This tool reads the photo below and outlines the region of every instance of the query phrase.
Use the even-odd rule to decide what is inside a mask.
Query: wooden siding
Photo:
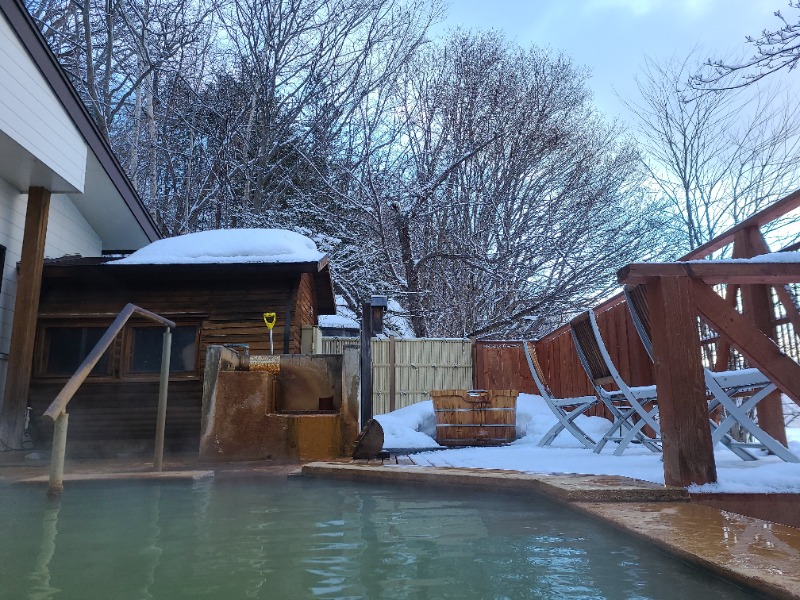
[[[2,282],[0,286],[0,396],[5,386],[6,370],[12,327],[17,284],[17,264],[21,257],[23,233],[27,200],[27,194],[20,193],[0,178],[0,244],[6,246],[5,260],[2,271]],[[84,219],[66,195],[53,195],[50,206],[45,254],[49,257],[57,257],[70,254],[80,254],[84,256],[99,256],[102,250],[99,238]]]
[[[112,380],[94,381],[90,379],[79,390],[67,408],[70,415],[69,437],[71,441],[140,440],[154,440],[157,417],[158,393],[158,381],[116,381]],[[179,380],[171,379],[169,386],[169,400],[166,424],[166,437],[172,440],[185,440],[190,443],[199,441],[201,409],[202,379]],[[32,385],[29,399],[35,416],[40,416],[46,409],[63,386],[63,381],[49,381],[39,380],[36,385]],[[52,426],[40,418],[35,418],[34,422],[39,437],[47,442],[52,437]]]
[[[190,376],[177,374],[170,378],[169,409],[167,419],[167,437],[199,437],[202,384],[206,348],[213,344],[249,344],[251,354],[269,354],[269,335],[263,320],[263,312],[277,312],[277,322],[273,330],[275,353],[282,353],[287,303],[294,301],[296,287],[300,281],[299,276],[230,281],[206,280],[150,280],[125,277],[123,268],[105,264],[103,281],[93,281],[86,278],[63,279],[45,277],[42,288],[36,349],[37,362],[43,353],[43,329],[48,326],[79,325],[108,325],[128,301],[174,320],[179,325],[197,324],[200,328],[196,372]],[[98,440],[147,437],[151,420],[154,427],[158,375],[130,375],[126,373],[131,330],[129,325],[112,345],[112,374],[106,377],[92,377],[85,383],[70,405],[70,434]],[[41,415],[67,378],[45,377],[39,369],[33,376],[30,397],[37,426],[42,428]],[[300,322],[292,317],[290,353],[300,353]],[[131,325],[145,323],[131,320]]]
[[[51,199],[45,250],[45,258],[58,258],[67,255],[78,254],[86,257],[101,256],[103,249],[103,242],[69,197],[63,194],[53,194]]]
[[[0,16],[0,82],[0,130],[70,185],[72,189],[59,191],[83,191],[87,160],[87,147],[80,133],[74,125],[50,86],[5,19]]]

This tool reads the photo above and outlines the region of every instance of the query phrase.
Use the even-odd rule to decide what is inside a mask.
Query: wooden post
[[[774,310],[772,299],[772,290],[770,286],[759,284],[741,285],[743,315],[761,331],[773,340],[777,339],[775,328],[773,324]],[[780,390],[776,390],[760,402],[756,408],[759,426],[766,432],[786,447],[787,443]],[[746,229],[737,233],[734,238],[734,258],[747,258],[758,255],[768,253],[769,249],[758,228]]]
[[[171,330],[168,326],[163,334],[162,359],[160,378],[158,406],[154,458],[154,470],[161,472],[163,467],[163,455],[165,432],[165,428],[167,405],[167,398],[171,352]]]
[[[60,495],[63,490],[63,479],[68,423],[68,413],[62,412],[56,419],[54,424],[53,439],[50,464],[49,479],[47,494],[50,496]]]
[[[688,277],[658,277],[646,284],[650,313],[656,380],[658,395],[665,481],[666,485],[683,486],[716,482],[717,477],[713,452],[703,371],[700,360],[701,354],[696,311],[692,295],[691,282]]]
[[[390,412],[396,410],[396,338],[393,336],[389,336],[389,371],[388,375],[389,391],[389,408]]]
[[[50,199],[50,191],[43,188],[29,188],[23,240],[13,320],[9,357],[2,409],[0,416],[0,443],[15,450],[21,448],[24,429],[24,420],[27,404],[33,359],[34,343],[36,328]]]
[[[373,416],[373,409],[372,360],[371,344],[372,334],[372,311],[370,302],[363,302],[362,307],[361,348],[360,373],[361,377],[360,396],[360,428],[363,428],[366,424]]]

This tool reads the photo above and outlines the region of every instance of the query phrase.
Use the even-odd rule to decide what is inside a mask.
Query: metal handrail
[[[158,417],[154,463],[154,470],[161,471],[163,464],[163,450],[166,409],[166,402],[171,344],[171,330],[177,326],[174,322],[133,304],[129,303],[123,308],[91,351],[67,382],[43,415],[54,422],[53,445],[51,458],[49,494],[59,494],[63,489],[63,469],[66,446],[66,436],[68,417],[66,409],[74,395],[132,316],[139,315],[165,326],[159,392]]]

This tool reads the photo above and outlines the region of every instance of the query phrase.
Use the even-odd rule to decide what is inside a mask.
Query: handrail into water
[[[159,398],[154,460],[154,470],[161,471],[163,466],[163,453],[171,343],[171,330],[176,327],[174,322],[133,304],[129,303],[125,306],[59,393],[43,415],[54,422],[53,444],[51,454],[50,475],[48,495],[60,494],[63,489],[63,475],[68,419],[67,406],[75,394],[130,318],[135,314],[164,325],[166,329],[163,336],[162,359],[159,387]]]

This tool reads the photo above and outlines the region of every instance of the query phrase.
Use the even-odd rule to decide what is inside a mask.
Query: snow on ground
[[[536,395],[520,394],[517,403],[517,441],[502,447],[446,449],[412,454],[413,462],[423,466],[446,466],[512,470],[540,473],[571,473],[605,475],[619,475],[664,484],[662,457],[640,447],[629,447],[621,457],[612,455],[616,444],[608,443],[600,455],[587,450],[567,432],[562,432],[549,447],[542,448],[537,445],[544,434],[556,421],[543,399]],[[716,484],[689,487],[691,492],[800,493],[800,463],[786,463],[773,456],[761,455],[758,461],[745,462],[719,444],[715,449],[718,479]],[[435,448],[435,420],[432,401],[425,401],[376,418],[384,428],[384,448]],[[595,439],[599,439],[610,425],[609,421],[600,417],[580,416],[575,423]],[[793,454],[800,455],[800,427],[789,427],[786,432]]]
[[[294,232],[280,229],[221,229],[198,232],[156,241],[138,250],[127,257],[107,263],[115,265],[134,264],[208,264],[231,263],[275,263],[316,262],[324,257],[310,238]]]

